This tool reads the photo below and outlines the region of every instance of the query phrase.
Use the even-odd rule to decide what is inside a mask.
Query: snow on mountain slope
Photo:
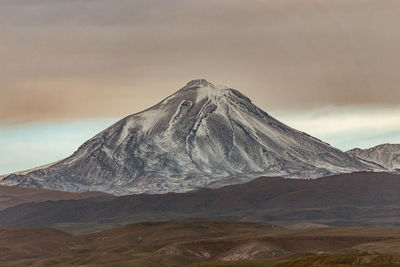
[[[400,144],[383,144],[367,149],[358,149],[360,148],[353,149],[347,152],[350,155],[366,161],[373,162],[385,168],[390,170],[394,170],[400,172]]]
[[[0,183],[4,185],[28,186],[73,191],[102,191],[117,194],[144,193],[182,192],[210,185],[222,185],[245,182],[260,175],[313,178],[338,173],[343,173],[370,169],[365,165],[353,157],[313,137],[289,127],[273,118],[253,104],[251,100],[238,91],[224,87],[218,88],[204,79],[192,81],[175,93],[154,106],[142,112],[126,117],[86,142],[71,156],[49,167],[22,174],[12,174],[3,179]]]

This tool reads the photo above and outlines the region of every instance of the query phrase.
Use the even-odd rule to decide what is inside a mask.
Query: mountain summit
[[[191,81],[175,93],[149,109],[127,117],[114,124],[83,144],[73,155],[49,167],[22,174],[12,174],[2,179],[1,184],[47,188],[71,191],[102,191],[117,194],[144,193],[182,192],[203,187],[245,182],[261,175],[312,178],[331,174],[349,172],[368,169],[365,165],[351,156],[313,137],[291,128],[275,119],[253,104],[250,99],[238,91],[230,88],[220,88],[203,79]]]
[[[357,148],[347,151],[348,154],[359,159],[363,161],[372,162],[377,164],[389,170],[394,171],[400,172],[400,144],[383,144],[367,149],[363,149]]]

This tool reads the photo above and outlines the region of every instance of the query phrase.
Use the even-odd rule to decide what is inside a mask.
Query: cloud
[[[400,106],[387,107],[377,106],[353,106],[339,108],[331,107],[300,113],[293,114],[289,112],[276,115],[285,123],[296,129],[306,132],[343,150],[347,150],[358,147],[361,148],[367,148],[384,143],[400,143]]]
[[[213,82],[226,84],[242,91],[266,111],[321,108],[330,105],[339,106],[363,104],[396,105],[400,96],[398,71],[400,68],[400,33],[397,29],[397,22],[400,15],[400,2],[393,0],[372,1],[348,0],[327,1],[315,0],[296,1],[288,0],[260,1],[219,0],[197,1],[171,0],[114,0],[79,0],[67,1],[57,0],[17,1],[8,0],[0,2],[0,59],[0,121],[6,122],[46,120],[109,116],[122,116],[142,110],[178,89],[191,79],[206,78]]]

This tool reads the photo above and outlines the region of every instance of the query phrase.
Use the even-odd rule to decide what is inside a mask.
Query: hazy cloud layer
[[[369,148],[384,143],[400,143],[400,106],[389,107],[375,106],[360,106],[356,107],[348,107],[336,108],[328,107],[306,112],[299,112],[295,113],[287,112],[282,112],[274,115],[289,125],[299,130],[306,132],[327,142],[336,147],[346,151],[357,147],[362,148]]]
[[[400,21],[400,2],[396,0],[306,0],[302,1],[286,0],[255,1],[229,0],[192,1],[182,0],[68,0],[2,0],[0,4],[0,122],[95,116],[122,116],[142,110],[178,89],[191,79],[204,77],[213,82],[225,84],[241,90],[267,111],[298,108],[309,109],[332,105],[375,104],[391,105],[399,103],[400,95],[400,32],[398,28]]]

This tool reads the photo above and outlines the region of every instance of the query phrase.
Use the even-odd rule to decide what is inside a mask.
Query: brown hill
[[[111,196],[107,194],[100,192],[96,192],[76,193],[61,191],[43,189],[33,188],[29,188],[10,186],[0,186],[0,210],[1,210],[24,203],[31,202],[40,202],[50,200],[54,201],[61,200],[74,200],[87,198]]]
[[[214,219],[223,220],[244,220],[278,222],[284,224],[295,222],[308,222],[332,225],[360,225],[393,226],[399,224],[400,204],[400,176],[388,173],[374,173],[364,172],[327,177],[313,180],[301,179],[267,178],[260,178],[245,184],[229,186],[217,189],[202,189],[198,191],[186,193],[174,193],[149,195],[145,194],[110,198],[55,201],[22,204],[0,212],[0,226],[6,227],[27,226],[52,226],[73,232],[97,230],[123,224],[142,221]]]

